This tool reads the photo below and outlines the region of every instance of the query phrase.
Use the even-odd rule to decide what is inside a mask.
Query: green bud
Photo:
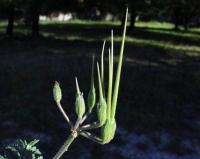
[[[95,89],[96,88],[92,87],[89,92],[88,94],[87,103],[89,111],[90,111],[94,108],[96,100],[96,94]]]
[[[97,105],[97,114],[98,120],[102,126],[104,123],[105,123],[107,115],[106,110],[107,112],[107,106],[106,102],[104,98],[101,98]]]
[[[60,86],[58,82],[56,80],[53,88],[53,95],[54,99],[58,104],[60,102],[62,98],[62,94]]]
[[[116,129],[116,124],[115,120],[113,121],[109,120],[108,119],[102,128],[101,131],[101,137],[104,145],[105,144],[106,144],[110,142],[114,137]]]
[[[75,103],[75,110],[78,117],[80,120],[82,118],[85,112],[85,102],[83,96],[83,94],[77,94],[76,100]]]

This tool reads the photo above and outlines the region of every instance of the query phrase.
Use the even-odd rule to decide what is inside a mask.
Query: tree
[[[12,36],[13,34],[14,21],[15,15],[15,4],[11,3],[11,5],[10,3],[8,9],[9,13],[8,18],[8,23],[7,27],[6,32],[7,35]]]
[[[4,0],[0,2],[1,15],[2,14],[6,15],[4,16],[6,17],[3,17],[8,19],[8,24],[6,28],[6,34],[10,36],[13,34],[14,21],[15,17],[15,4],[13,0],[7,0],[9,1]]]
[[[126,7],[128,7],[130,12],[130,22],[129,29],[132,30],[135,28],[136,17],[142,15],[142,13],[146,11],[148,9],[147,6],[149,5],[149,1],[145,0],[119,0],[111,2],[114,3],[118,6],[118,10],[119,12],[124,11]],[[121,23],[121,28],[124,24],[124,20],[125,14],[126,13],[122,12]]]
[[[39,18],[41,14],[47,14],[55,11],[59,11],[66,12],[69,8],[70,0],[56,0],[58,1],[52,0],[42,0],[44,1],[38,0],[29,0],[28,7],[28,12],[30,15],[32,32],[32,36],[35,37],[39,36]]]
[[[147,9],[147,5],[148,5],[147,1],[143,0],[129,0],[128,3],[128,4],[130,8],[130,14],[131,12],[130,17],[130,22],[129,29],[134,29],[135,25],[136,17],[140,15]]]
[[[17,10],[19,10],[19,8],[23,8],[25,5],[26,0],[1,0],[0,3],[1,14],[3,14],[3,18],[6,18],[8,20],[8,24],[6,28],[6,34],[10,36],[12,36],[13,35],[14,23],[17,17],[16,18]]]
[[[39,22],[40,10],[41,2],[38,0],[31,0],[29,4],[30,13],[31,17],[31,22],[32,36],[35,37],[39,36]]]
[[[187,31],[190,26],[200,14],[199,9],[200,11],[200,1],[198,0],[163,0],[151,0],[151,6],[156,10],[157,14],[157,19],[161,19],[167,21],[173,22],[175,27],[174,28],[175,30],[179,30],[179,27],[182,26]]]

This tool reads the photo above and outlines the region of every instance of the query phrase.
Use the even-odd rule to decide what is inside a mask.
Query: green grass
[[[138,21],[140,22],[136,22],[136,27],[146,28],[150,28],[165,29],[173,29],[174,28],[174,24],[165,22],[155,22],[157,21],[144,22]]]
[[[155,47],[167,50],[176,51],[174,52],[178,51],[189,55],[193,55],[198,56],[200,52],[200,46],[195,44],[195,45],[190,43],[192,42],[196,42],[200,41],[200,37],[199,35],[192,32],[177,32],[173,31],[173,24],[169,23],[151,22],[136,22],[137,30],[145,28],[145,31],[142,32],[138,31],[138,34],[141,33],[141,35],[145,35],[152,34],[151,38],[141,37],[133,34],[133,36],[128,36],[127,41],[136,45],[139,45]],[[109,35],[105,34],[106,30],[102,29],[98,29],[102,34],[102,35],[97,32],[97,34],[94,32],[90,31],[90,27],[92,31],[95,28],[117,28],[121,24],[120,23],[116,21],[117,22],[99,21],[89,21],[73,20],[75,21],[70,21],[66,23],[60,23],[61,25],[72,26],[70,27],[76,26],[81,27],[80,32],[71,31],[67,32],[67,26],[65,32],[64,30],[64,26],[61,34],[54,32],[50,32],[48,29],[42,32],[43,35],[47,37],[52,36],[56,38],[56,39],[69,40],[76,40],[93,41],[100,40],[109,39]],[[41,25],[45,28],[46,25],[53,24],[52,21],[51,23],[46,23]],[[161,35],[162,39],[158,39],[153,35]],[[119,36],[115,36],[115,41],[120,41]],[[182,40],[181,39],[185,40],[187,44],[178,41]],[[176,38],[175,40],[172,38]]]
[[[84,20],[78,19],[75,19],[67,21],[51,20],[44,20],[40,21],[40,24],[44,25],[55,24],[65,24],[70,25],[68,24],[79,25],[94,25],[98,26],[105,25],[120,25],[121,22],[119,21],[111,21],[99,20],[93,21],[95,20]]]
[[[173,24],[164,22],[163,23],[159,22],[137,22],[136,25],[137,29],[136,30],[136,35],[133,34],[127,38],[127,42],[134,43],[132,44],[139,45],[148,46],[160,48],[165,50],[178,51],[189,55],[193,55],[198,56],[200,51],[200,46],[192,43],[200,41],[200,37],[198,33],[200,30],[197,28],[192,29],[188,32],[177,32],[173,31]],[[118,30],[120,23],[119,21],[109,22],[111,21],[101,21],[79,20],[71,20],[66,22],[56,21],[55,20],[51,21],[41,21],[41,34],[45,37],[52,37],[56,39],[73,41],[74,40],[81,40],[89,42],[99,40],[109,39],[109,29],[112,28]],[[15,32],[19,34],[23,34],[27,35],[30,34],[30,28],[25,26],[16,24]],[[6,22],[0,22],[0,33],[5,32]],[[114,40],[119,42],[119,36],[117,35]],[[95,27],[96,33],[94,30]]]
[[[6,21],[0,21],[0,34],[3,34],[4,33],[6,29],[5,29],[7,24]]]

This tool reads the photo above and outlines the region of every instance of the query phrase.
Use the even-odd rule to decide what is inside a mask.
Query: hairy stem
[[[69,118],[62,107],[60,102],[56,102],[59,109],[62,114],[69,125],[71,129],[73,126],[73,125],[70,120]]]
[[[89,110],[83,117],[80,122],[81,125],[88,117],[92,112],[92,110]]]
[[[98,137],[88,132],[83,131],[85,132],[80,132],[80,136],[81,134],[82,136],[91,140],[94,142],[101,144],[103,144],[101,139]]]
[[[56,154],[53,158],[54,159],[60,159],[65,152],[68,151],[69,146],[71,145],[75,138],[72,133],[71,135],[70,133],[70,135],[63,145]]]
[[[78,129],[82,131],[83,130],[88,130],[100,128],[100,127],[103,125],[98,122],[93,122],[93,123],[81,126],[81,127]]]

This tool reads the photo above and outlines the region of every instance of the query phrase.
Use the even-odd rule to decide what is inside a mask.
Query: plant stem
[[[68,150],[69,146],[71,145],[75,138],[72,133],[71,135],[70,133],[70,135],[63,145],[56,154],[53,158],[54,159],[60,159],[64,153]]]
[[[98,122],[94,122],[91,124],[84,125],[78,129],[82,131],[83,130],[89,130],[99,128],[103,125]]]
[[[75,124],[73,129],[76,130],[79,126],[82,119],[78,118]]]
[[[96,136],[91,134],[91,133],[84,131],[85,132],[80,132],[80,135],[93,141],[94,142],[101,144],[103,144],[101,139]]]
[[[80,123],[81,124],[87,119],[90,114],[91,114],[92,110],[89,110],[84,116],[81,120]]]
[[[60,111],[69,125],[71,129],[73,126],[69,118],[62,107],[61,103],[59,102],[57,102],[57,105]]]

